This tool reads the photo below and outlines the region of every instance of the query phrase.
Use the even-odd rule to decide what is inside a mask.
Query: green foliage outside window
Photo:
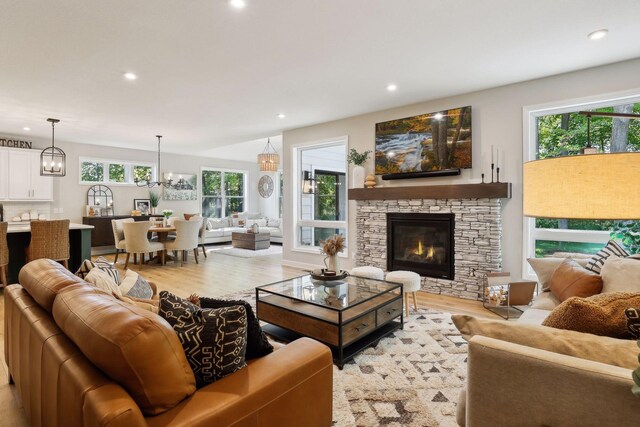
[[[111,182],[124,183],[126,178],[125,177],[125,166],[121,164],[109,164],[109,181]]]
[[[103,180],[104,172],[104,168],[102,163],[90,162],[82,162],[81,167],[81,181],[86,182],[100,182]]]
[[[338,210],[337,187],[337,175],[328,175],[316,174],[316,185],[315,208],[314,220],[329,220],[333,221],[338,220],[339,213]]]
[[[134,166],[133,169],[133,177],[134,181],[136,180],[143,181],[141,180],[146,180],[150,178],[152,173],[152,167],[148,166]]]
[[[237,172],[226,172],[207,170],[202,172],[202,208],[204,217],[219,218],[229,215],[234,212],[241,212],[245,210],[244,199],[244,174]]]

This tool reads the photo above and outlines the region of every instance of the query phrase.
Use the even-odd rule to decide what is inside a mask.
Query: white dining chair
[[[193,250],[196,262],[198,265],[198,246],[199,242],[198,235],[202,222],[196,221],[176,220],[173,222],[176,229],[176,236],[175,240],[165,242],[164,246],[166,250],[170,250],[175,252],[180,251],[181,253],[181,266],[183,266],[189,250]]]
[[[125,265],[126,270],[128,267],[130,254],[139,255],[138,260],[139,269],[141,268],[144,261],[145,254],[155,252],[161,252],[162,264],[164,264],[164,253],[165,245],[160,242],[150,241],[148,237],[148,233],[151,226],[152,225],[150,221],[140,221],[134,222],[123,223],[124,236],[127,255]]]

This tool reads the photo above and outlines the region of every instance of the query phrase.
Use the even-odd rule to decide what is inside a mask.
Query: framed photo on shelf
[[[150,199],[134,199],[134,210],[138,210],[139,211],[144,215],[149,215],[151,208],[151,204]]]

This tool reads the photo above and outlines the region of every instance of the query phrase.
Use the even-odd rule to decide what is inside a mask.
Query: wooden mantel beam
[[[411,199],[465,199],[488,198],[511,198],[511,183],[492,183],[490,184],[467,184],[445,185],[403,186],[368,188],[353,188],[348,190],[348,200],[388,200]]]

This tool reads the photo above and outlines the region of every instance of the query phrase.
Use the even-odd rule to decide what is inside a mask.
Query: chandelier
[[[46,120],[52,124],[52,145],[42,150],[40,157],[41,163],[40,176],[51,176],[62,177],[66,175],[66,154],[59,148],[55,147],[55,124],[61,121],[58,119],[49,118]]]
[[[265,171],[276,172],[278,169],[280,156],[275,149],[270,143],[269,137],[267,143],[263,152],[257,156],[260,171]]]
[[[145,178],[145,179],[134,178],[135,184],[140,187],[145,187],[151,188],[157,186],[161,186],[168,189],[185,190],[192,189],[192,186],[185,180],[184,180],[181,175],[176,183],[173,182],[172,175],[170,172],[168,176],[168,180],[164,181],[161,180],[155,181],[152,180],[152,174],[150,170]],[[162,135],[155,135],[158,140],[158,152],[157,173],[160,174],[161,168],[161,156],[160,147]]]

